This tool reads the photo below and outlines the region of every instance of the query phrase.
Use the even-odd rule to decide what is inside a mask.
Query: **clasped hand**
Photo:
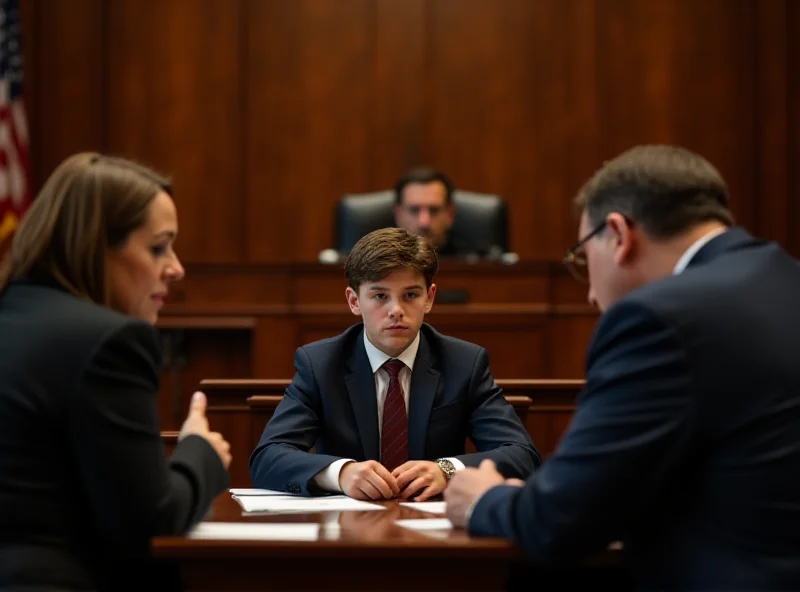
[[[340,473],[339,478],[340,487],[345,494],[353,498],[363,500],[374,500],[398,498],[415,501],[424,501],[442,492],[448,482],[445,475],[436,462],[418,460],[406,462],[390,472],[377,461],[370,460],[358,463],[352,462],[345,464]]]

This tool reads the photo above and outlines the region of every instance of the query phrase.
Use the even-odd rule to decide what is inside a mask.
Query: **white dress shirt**
[[[693,243],[682,255],[676,264],[673,270],[673,275],[678,275],[683,272],[700,249],[717,236],[727,230],[727,228],[720,228],[709,232]]]
[[[373,374],[377,399],[377,417],[379,440],[382,432],[382,419],[389,381],[389,374],[382,366],[387,361],[393,358],[375,347],[369,340],[365,330],[364,335],[364,344]],[[396,358],[405,364],[398,376],[402,388],[407,414],[409,405],[411,376],[420,341],[420,336],[419,332],[411,344]],[[317,486],[326,491],[341,492],[339,478],[342,467],[349,462],[355,462],[354,460],[345,458],[333,462],[315,476],[314,480]],[[462,462],[455,458],[449,458],[458,471],[465,467]]]

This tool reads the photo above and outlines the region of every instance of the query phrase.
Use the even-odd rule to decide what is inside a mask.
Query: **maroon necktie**
[[[399,360],[389,360],[381,366],[389,373],[389,382],[382,416],[381,459],[382,464],[390,471],[408,461],[407,421],[407,417],[403,390],[399,380],[400,370],[406,366]]]

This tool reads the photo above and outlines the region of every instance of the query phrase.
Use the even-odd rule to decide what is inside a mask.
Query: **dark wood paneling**
[[[549,318],[547,326],[547,333],[545,337],[547,359],[546,360],[547,376],[569,379],[582,378],[585,374],[585,354],[599,315],[587,306],[570,313],[566,311],[555,314]]]
[[[105,129],[108,151],[140,160],[172,175],[181,228],[177,251],[184,261],[239,261],[245,259],[247,239],[245,216],[242,131],[243,127],[241,64],[239,47],[241,2],[210,0],[114,0],[105,2],[107,12]]]
[[[752,0],[656,0],[645,2],[634,0],[606,0],[597,15],[598,113],[600,156],[605,160],[638,143],[677,143],[702,154],[716,166],[728,182],[734,214],[746,226],[753,222],[755,138],[753,125],[754,87],[755,20]]]
[[[104,149],[104,120],[105,98],[104,53],[105,47],[104,0],[22,0],[21,11],[23,29],[22,33],[30,63],[25,65],[26,100],[31,138],[31,155],[34,191],[38,191],[53,169],[65,158],[74,152]]]
[[[430,127],[426,138],[426,157],[450,173],[458,187],[500,194],[508,200],[512,214],[510,228],[511,248],[526,258],[556,259],[562,255],[565,232],[571,238],[575,231],[568,204],[581,178],[596,165],[594,126],[593,2],[509,0],[504,2],[431,0],[428,5],[430,14],[430,49],[428,75]]]
[[[376,18],[371,35],[373,61],[369,102],[371,119],[369,123],[370,168],[367,172],[369,184],[367,190],[380,190],[392,187],[399,174],[406,169],[423,162],[423,141],[427,127],[425,81],[426,49],[428,34],[425,16],[426,0],[372,0]]]
[[[366,0],[329,1],[325,0],[253,0],[247,3],[247,50],[245,61],[248,82],[246,155],[249,178],[247,192],[250,259],[254,261],[315,260],[319,251],[330,245],[332,234],[332,216],[338,196],[346,192],[368,190],[371,164],[368,125],[372,103],[370,95],[374,17],[373,4]]]
[[[797,3],[790,0],[603,0],[459,0],[231,0],[22,0],[27,83],[35,186],[70,152],[103,148],[143,160],[174,175],[182,229],[179,251],[188,262],[253,262],[311,261],[332,242],[333,208],[341,193],[385,189],[405,167],[424,162],[443,167],[462,188],[502,194],[510,202],[512,247],[528,260],[556,260],[576,235],[570,203],[575,192],[602,161],[640,142],[675,142],[701,152],[719,168],[730,184],[734,213],[745,226],[794,249],[800,233],[800,208],[795,207],[798,115]]]
[[[159,419],[163,430],[179,430],[188,412],[190,398],[200,381],[210,375],[228,378],[252,377],[253,371],[251,364],[254,321],[251,326],[229,327],[237,323],[201,325],[190,320],[181,324],[188,328],[174,328],[179,323],[173,323],[173,328],[161,328],[165,369],[162,373],[158,398]]]
[[[786,0],[787,10],[787,17],[785,21],[788,52],[786,75],[787,73],[789,95],[788,102],[790,106],[789,117],[787,127],[789,131],[788,152],[787,158],[789,165],[788,193],[789,215],[793,219],[791,248],[794,255],[800,257],[800,6],[795,0]],[[770,195],[765,195],[765,199],[770,199]]]
[[[791,59],[788,51],[790,42],[787,36],[789,27],[785,24],[788,17],[786,0],[756,3],[756,62],[755,109],[754,113],[756,134],[754,171],[756,186],[752,188],[755,201],[753,231],[777,241],[788,248],[794,247],[793,219],[787,213],[793,209],[788,189],[790,175],[789,164],[789,151],[791,131],[786,124],[790,116],[789,87],[792,78],[788,75]]]

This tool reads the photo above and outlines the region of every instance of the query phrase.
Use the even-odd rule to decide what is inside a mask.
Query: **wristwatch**
[[[439,467],[445,475],[447,481],[449,481],[454,473],[456,472],[456,468],[454,464],[449,460],[445,458],[440,458],[435,461]]]

